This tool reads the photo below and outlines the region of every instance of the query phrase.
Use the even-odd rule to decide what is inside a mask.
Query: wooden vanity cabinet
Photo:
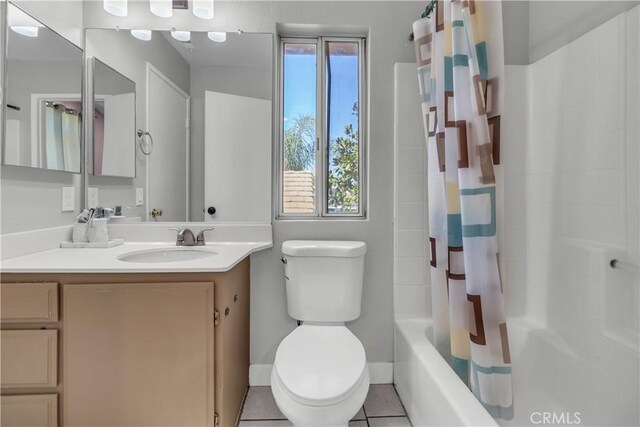
[[[60,334],[57,351],[58,378],[38,395],[30,388],[23,393],[19,388],[2,389],[2,426],[56,426],[87,426],[208,426],[231,427],[236,426],[248,384],[249,356],[249,260],[245,259],[226,273],[62,274],[3,274],[0,290],[3,310],[8,302],[3,298],[10,295],[15,288],[29,284],[52,284],[56,286],[55,322],[42,332]],[[21,295],[23,306],[30,307],[29,316],[44,318],[47,314],[44,308],[49,303],[41,289],[33,296],[39,301],[29,302]],[[13,323],[2,318],[3,345],[6,336],[20,336],[22,323]],[[57,298],[58,285],[60,290],[60,306],[58,311]],[[5,354],[3,349],[3,375]]]

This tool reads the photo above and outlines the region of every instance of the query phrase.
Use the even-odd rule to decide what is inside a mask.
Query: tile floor
[[[411,424],[392,384],[370,385],[369,393],[362,408],[350,422],[348,427],[411,427]],[[290,427],[293,425],[282,415],[275,402],[269,386],[261,386],[259,387],[250,387],[244,404],[239,427]]]

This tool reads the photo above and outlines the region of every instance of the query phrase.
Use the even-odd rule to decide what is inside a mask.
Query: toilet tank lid
[[[284,255],[306,257],[316,256],[333,257],[356,257],[364,255],[367,249],[366,243],[357,241],[331,241],[309,240],[293,240],[283,242],[282,247],[282,251]]]

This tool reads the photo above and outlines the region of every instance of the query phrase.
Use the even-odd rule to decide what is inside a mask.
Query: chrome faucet
[[[213,227],[209,227],[209,228],[202,229],[198,234],[196,240],[196,245],[199,246],[203,246],[206,244],[205,239],[205,234],[203,234],[207,231],[211,231],[215,229]]]
[[[190,229],[186,228],[180,229],[175,228],[171,228],[171,230],[177,231],[176,246],[203,246],[206,244],[204,234],[207,231],[213,230],[213,228],[206,228],[202,230],[198,233],[196,238],[193,233]]]
[[[193,233],[190,229],[186,228],[180,229],[175,228],[171,228],[172,230],[177,231],[176,246],[196,246],[196,239]]]

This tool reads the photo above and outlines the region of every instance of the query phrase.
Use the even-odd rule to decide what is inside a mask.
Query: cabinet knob
[[[216,213],[216,208],[212,206],[209,206],[207,210],[208,214],[213,215]]]

